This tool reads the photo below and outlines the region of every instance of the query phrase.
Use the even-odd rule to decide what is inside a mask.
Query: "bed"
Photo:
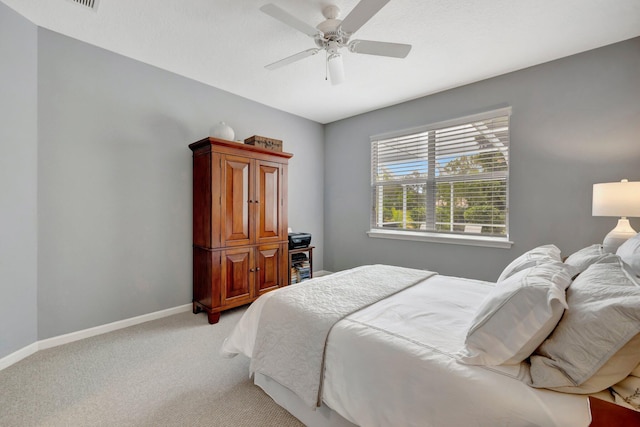
[[[426,271],[379,265],[359,267],[315,279],[265,294],[250,306],[223,345],[221,353],[229,358],[241,353],[251,358],[251,374],[257,384],[279,404],[308,426],[542,426],[585,427],[591,423],[588,395],[614,402],[609,390],[572,393],[555,391],[539,386],[531,376],[532,362],[530,357],[515,364],[512,359],[499,364],[478,357],[470,341],[470,324],[480,323],[482,328],[490,327],[496,316],[477,322],[479,308],[489,300],[498,286],[494,283],[441,275]],[[530,277],[531,261],[530,253],[510,274]],[[562,295],[548,299],[551,306],[562,315],[566,305]],[[325,323],[324,312],[333,311],[333,303],[348,299],[345,309],[336,309]],[[546,339],[561,318],[556,316],[539,339]],[[634,357],[625,364],[640,363],[640,355]],[[576,271],[569,269],[565,272],[571,277]],[[634,367],[626,368],[625,378]]]

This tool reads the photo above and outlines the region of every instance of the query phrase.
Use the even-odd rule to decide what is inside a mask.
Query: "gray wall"
[[[535,245],[554,242],[567,253],[601,239],[615,224],[614,218],[594,218],[590,216],[591,184],[627,178],[640,181],[640,102],[640,38],[330,124],[325,127],[34,26],[0,3],[0,147],[0,358],[35,341],[187,303],[191,301],[191,154],[186,145],[207,135],[210,126],[223,119],[235,129],[237,139],[256,134],[284,139],[285,150],[295,153],[290,166],[289,223],[294,229],[313,233],[316,269],[338,270],[366,263],[381,262],[433,269],[442,273],[493,280],[508,261]],[[369,135],[461,116],[507,104],[513,106],[512,126],[511,231],[515,245],[509,250],[374,239],[366,237],[369,221]]]
[[[284,140],[284,149],[295,154],[290,162],[289,189],[289,214],[291,226],[313,233],[314,242],[321,248],[323,232],[323,128],[320,124],[272,109],[257,103],[40,28],[38,32],[39,118],[38,222],[39,228],[38,337],[42,339],[188,303],[192,299],[191,199],[191,153],[188,144],[207,136],[211,125],[223,120],[235,129],[237,138],[243,139],[256,133]],[[318,250],[317,269],[323,266],[322,253]]]
[[[20,16],[0,2],[0,358],[35,342],[37,338],[37,115],[37,27]]]
[[[616,223],[616,218],[591,217],[591,184],[623,179],[640,181],[640,37],[631,40],[397,105],[330,124],[325,127],[325,269],[334,271],[368,263],[387,263],[434,270],[444,274],[494,281],[507,263],[527,250],[541,244],[554,243],[566,254],[592,243],[600,242]],[[370,135],[427,124],[467,115],[505,105],[513,106],[511,127],[510,218],[511,239],[515,242],[511,249],[496,249],[454,245],[369,238],[366,233],[369,227],[370,199]],[[640,220],[632,219],[632,226],[640,231]]]

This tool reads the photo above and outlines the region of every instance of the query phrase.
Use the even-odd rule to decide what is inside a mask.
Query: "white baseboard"
[[[149,321],[188,311],[192,309],[192,303],[180,306],[130,318],[87,329],[50,338],[38,342],[38,350],[43,350],[94,336],[135,325]]]
[[[39,351],[98,335],[146,322],[192,310],[192,303],[183,305],[138,316],[70,333],[38,341],[23,348],[0,359],[0,371]]]
[[[325,270],[318,270],[320,271],[316,271],[312,274],[314,274],[314,277],[319,277],[324,276],[330,274],[334,273],[333,272]]]
[[[38,350],[38,341],[23,348],[0,359],[0,371],[10,366],[31,355],[36,353]]]

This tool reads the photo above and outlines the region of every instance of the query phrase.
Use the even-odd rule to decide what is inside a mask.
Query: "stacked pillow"
[[[553,332],[531,357],[531,386],[542,387],[564,392],[586,394],[603,390],[626,378],[640,362],[640,281],[619,257],[611,255],[590,266],[576,278],[567,291],[567,301],[569,308]]]
[[[553,245],[540,246],[520,256],[506,267],[495,286],[478,309],[467,332],[464,348],[459,352],[459,362],[480,365],[517,364],[529,358],[531,365],[531,386],[564,392],[585,394],[597,392],[612,387],[617,398],[638,410],[640,401],[640,233],[621,246],[616,254],[605,253],[599,243],[579,250],[561,263],[559,249]]]
[[[591,265],[612,255],[604,251],[602,244],[594,244],[578,251],[568,257],[564,262],[577,268],[578,268],[579,272],[583,272]]]
[[[551,332],[561,318],[566,307],[565,291],[571,282],[571,278],[578,273],[577,269],[560,261],[560,250],[552,245],[546,245],[527,252],[506,267],[496,285],[481,304],[468,330],[464,348],[459,352],[458,359],[461,363],[482,365],[518,364],[528,357],[543,341]]]
[[[629,239],[619,247],[616,253],[633,271],[635,275],[640,277],[640,232],[637,235]]]
[[[640,365],[638,365],[631,373],[628,377],[611,387],[614,397],[616,403],[634,410],[640,411]]]
[[[513,274],[528,268],[553,261],[561,261],[561,251],[554,245],[544,245],[533,249],[525,253],[517,258],[508,265],[507,265],[497,280],[498,283],[503,281]]]

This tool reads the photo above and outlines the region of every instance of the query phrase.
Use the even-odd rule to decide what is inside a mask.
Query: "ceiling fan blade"
[[[260,8],[261,11],[268,15],[312,37],[322,33],[318,29],[302,21],[274,4],[266,4]]]
[[[366,40],[352,40],[348,46],[350,51],[356,53],[401,58],[405,58],[411,50],[412,46],[407,44],[392,43]]]
[[[344,19],[341,24],[342,31],[350,35],[354,33],[367,22],[383,7],[391,0],[361,0],[349,14]]]
[[[320,49],[318,48],[311,48],[288,57],[265,66],[266,69],[273,70],[292,63],[313,55],[317,54]]]

